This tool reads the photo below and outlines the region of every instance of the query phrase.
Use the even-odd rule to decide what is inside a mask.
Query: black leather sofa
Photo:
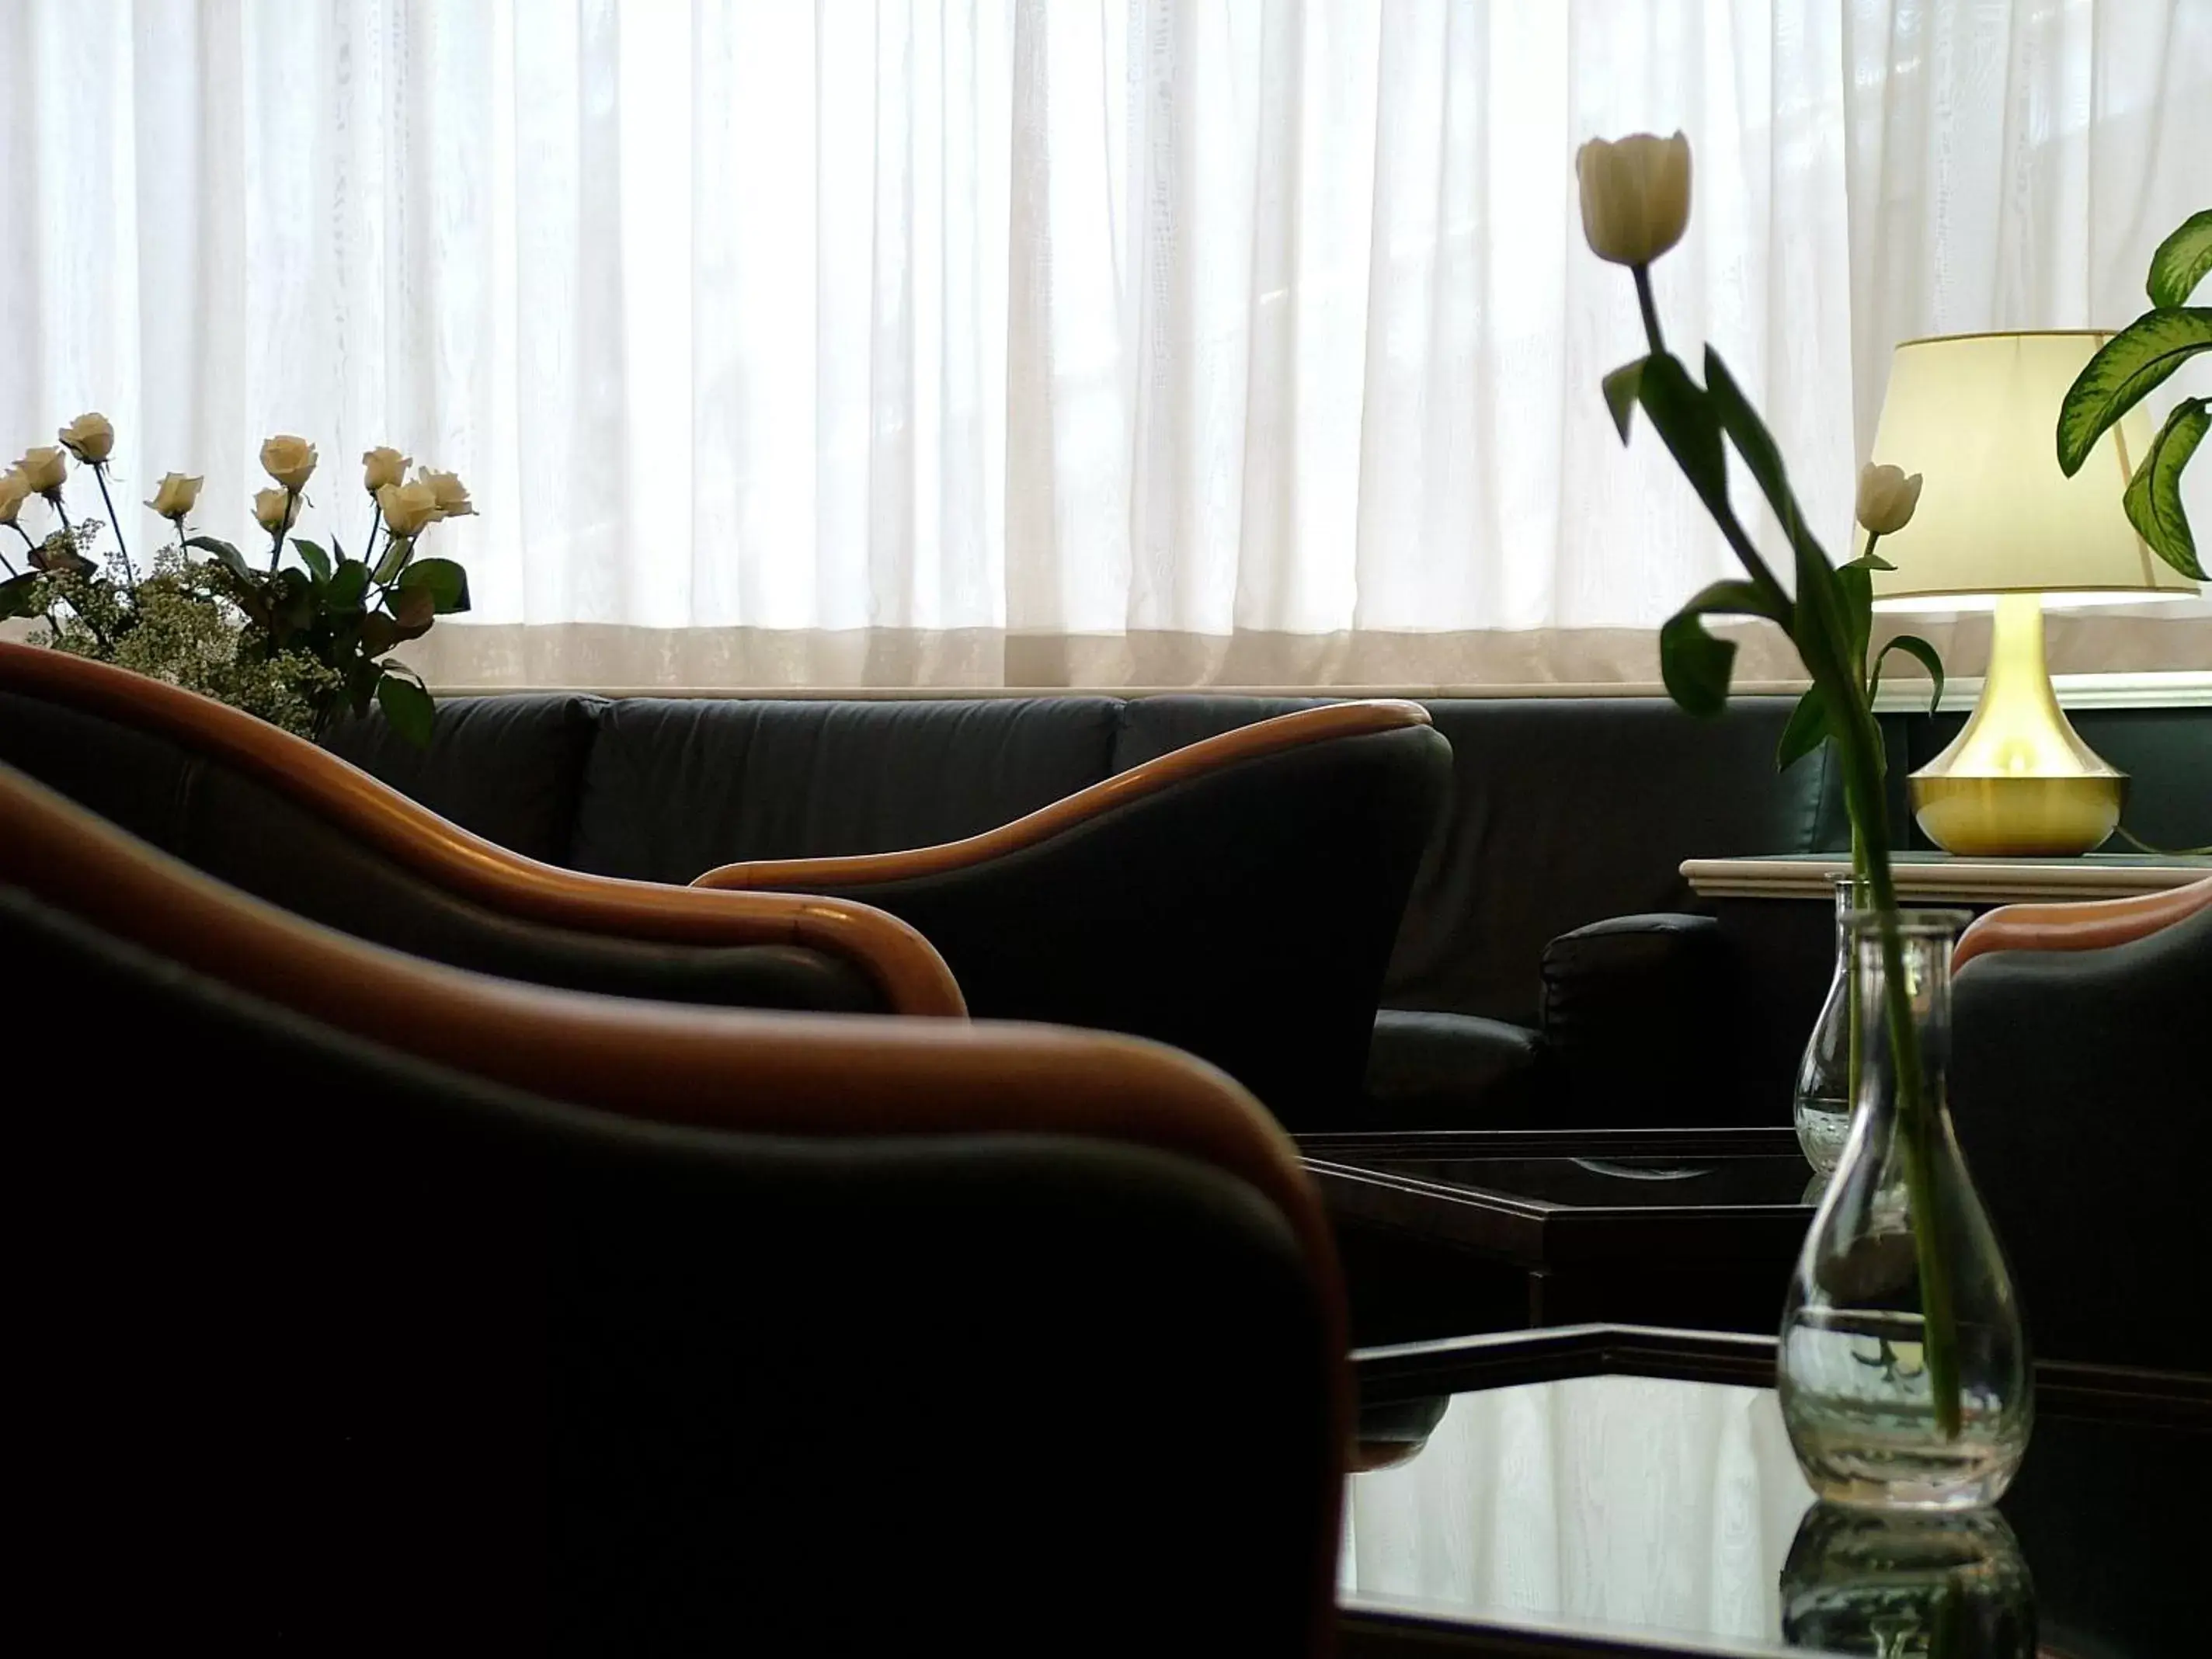
[[[1789,907],[1800,948],[1774,951],[1727,935],[1678,873],[1685,858],[1840,850],[1849,842],[1839,783],[1822,756],[1777,773],[1772,758],[1791,699],[1739,697],[1717,720],[1694,721],[1660,698],[1426,699],[1453,757],[1450,799],[1424,851],[1385,979],[1363,1091],[1301,1127],[1437,1127],[1577,1123],[1614,1126],[1787,1121],[1789,1075],[1827,980],[1827,919],[1818,906]],[[606,699],[562,694],[448,700],[428,752],[414,751],[373,720],[334,735],[333,749],[462,824],[556,864],[653,881],[687,883],[720,862],[842,855],[929,846],[978,833],[1193,742],[1322,700],[1195,695],[861,701]],[[2212,838],[2212,710],[2085,710],[2075,721],[2089,740],[2139,780],[2128,818],[2143,835],[2182,845]],[[1885,716],[1893,758],[1894,834],[1910,836],[1901,779],[1955,731],[1957,717]]]

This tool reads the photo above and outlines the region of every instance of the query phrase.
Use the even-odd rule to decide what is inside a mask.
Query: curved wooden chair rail
[[[278,789],[433,883],[501,912],[596,934],[708,945],[793,944],[854,962],[872,975],[897,1013],[963,1017],[965,1002],[949,968],[925,938],[902,920],[854,901],[770,892],[715,894],[677,886],[586,875],[531,860],[464,830],[335,755],[243,712],[164,683],[60,652],[0,642],[0,688],[54,702],[181,742]]]
[[[1228,1172],[1256,1190],[1285,1218],[1317,1280],[1330,1355],[1347,1352],[1342,1285],[1330,1223],[1291,1139],[1241,1086],[1203,1061],[1142,1039],[1054,1027],[875,1016],[776,1013],[659,1003],[528,986],[433,963],[330,930],[223,884],[139,841],[13,769],[0,765],[0,879],[109,933],[278,1006],[392,1048],[547,1097],[653,1121],[759,1134],[872,1137],[1013,1133],[1093,1138],[1176,1153]],[[1352,1416],[1349,1367],[1340,1364],[1331,1412],[1335,1443],[1349,1446]]]
[[[2007,950],[2079,951],[2105,948],[2146,937],[2212,906],[2212,876],[2183,887],[2111,900],[2009,905],[1987,912],[1967,927],[1954,947],[1952,961],[1954,972],[1977,956]]]
[[[884,854],[739,862],[720,866],[694,878],[696,887],[755,890],[795,886],[837,889],[931,875],[988,861],[1042,842],[1096,816],[1192,778],[1241,762],[1311,744],[1431,724],[1429,711],[1416,702],[1375,698],[1325,705],[1279,715],[1194,743],[1118,774],[997,828],[955,842]]]

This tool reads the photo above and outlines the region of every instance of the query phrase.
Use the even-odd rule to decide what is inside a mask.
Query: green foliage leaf
[[[1708,633],[1703,618],[1715,614],[1771,617],[1771,608],[1762,591],[1748,581],[1725,580],[1710,584],[1661,627],[1660,636],[1661,673],[1671,696],[1686,712],[1702,718],[1717,714],[1726,705],[1736,645]]]
[[[1826,702],[1817,684],[1808,688],[1793,710],[1778,744],[1776,759],[1777,771],[1784,770],[1819,747],[1828,736]]]
[[[228,569],[245,581],[252,582],[255,574],[234,544],[211,537],[197,535],[185,539],[184,546],[209,553],[217,558]]]
[[[2100,435],[2193,356],[2212,349],[2212,308],[2179,307],[2145,313],[2105,344],[2082,369],[2063,401],[2057,428],[2057,454],[2063,471],[2069,477],[2077,472]]]
[[[298,551],[317,584],[327,582],[331,578],[332,567],[330,556],[319,544],[307,539],[295,537],[292,541],[293,547]]]
[[[1601,383],[1604,398],[1614,424],[1624,444],[1628,441],[1633,411],[1638,400],[1640,384],[1648,359],[1639,359],[1607,374]]]
[[[2123,503],[2128,518],[2155,554],[2182,574],[2197,582],[2209,580],[2199,560],[2180,491],[2182,471],[2212,425],[2212,399],[2185,399],[2172,410],[2124,491]]]
[[[416,638],[428,632],[436,616],[434,598],[426,588],[402,588],[393,591],[388,600],[389,612],[397,625],[400,640]]]
[[[416,747],[428,749],[434,726],[434,702],[421,685],[388,672],[376,683],[376,700],[393,729]]]
[[[1661,352],[1645,359],[1638,382],[1638,399],[1684,474],[1709,509],[1718,517],[1729,514],[1725,454],[1720,427],[1704,393],[1673,355]]]
[[[431,599],[435,616],[469,611],[471,605],[465,570],[455,562],[441,558],[426,558],[410,563],[401,574],[398,586],[402,593],[427,592]]]
[[[33,617],[40,614],[44,595],[41,574],[33,569],[0,581],[0,620]]]
[[[2153,256],[2145,288],[2152,305],[2162,307],[2182,307],[2208,273],[2212,273],[2212,208],[2197,211],[2162,242]]]
[[[333,611],[342,613],[362,610],[369,574],[368,567],[360,561],[346,559],[341,561],[331,577],[325,595],[326,605]]]
[[[1887,641],[1875,658],[1870,672],[1869,698],[1879,690],[1883,660],[1893,651],[1902,651],[1916,659],[1927,671],[1933,683],[1928,713],[1935,714],[1940,704],[1945,680],[1945,671],[1939,653],[1932,644],[1922,637],[1900,634]]]
[[[365,658],[374,659],[381,657],[400,641],[400,628],[393,617],[380,611],[366,615],[361,628],[360,647]]]

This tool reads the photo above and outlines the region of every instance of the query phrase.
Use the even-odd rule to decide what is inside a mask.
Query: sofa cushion
[[[325,738],[323,746],[454,823],[526,856],[551,863],[567,862],[584,768],[605,700],[573,693],[452,698],[439,702],[430,747],[422,750],[399,736],[379,714],[341,722]]]
[[[1121,704],[1110,698],[1073,697],[889,702],[624,699],[607,708],[586,770],[571,858],[577,868],[599,873],[681,884],[725,861],[895,851],[959,839],[1000,825],[1106,777]]]

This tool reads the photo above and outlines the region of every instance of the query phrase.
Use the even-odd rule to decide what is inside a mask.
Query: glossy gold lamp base
[[[2060,708],[2045,666],[2040,597],[2034,594],[2007,594],[1997,599],[1988,673],[1976,709],[1955,741],[1909,780],[1911,803],[1922,830],[1947,852],[1970,856],[2076,855],[2100,846],[2117,827],[2126,790],[2127,777],[2102,760],[2075,732]]]

